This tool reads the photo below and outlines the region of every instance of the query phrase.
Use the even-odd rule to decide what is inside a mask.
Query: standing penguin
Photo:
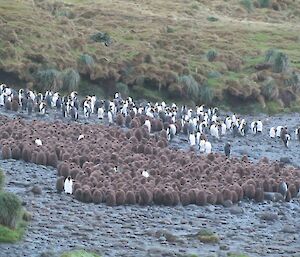
[[[275,138],[276,136],[276,128],[275,127],[271,127],[269,133],[270,138]]]
[[[257,121],[253,121],[251,124],[251,130],[253,134],[257,134],[258,130],[258,122]]]
[[[208,154],[212,152],[212,146],[210,142],[206,141],[205,144],[205,153]]]
[[[98,108],[98,119],[101,119],[101,121],[104,117],[104,110],[102,106]]]
[[[64,118],[66,118],[68,114],[67,111],[67,104],[68,103],[64,102],[62,104],[62,114]]]
[[[28,106],[28,100],[27,96],[23,96],[25,97],[22,97],[21,101],[22,111],[26,111]]]
[[[283,126],[277,126],[276,129],[276,137],[279,138],[281,137],[281,131],[283,130]]]
[[[234,124],[232,126],[232,133],[233,137],[236,137],[239,133],[238,127]]]
[[[111,110],[109,110],[107,114],[108,116],[108,121],[109,125],[112,125],[113,123],[113,115]]]
[[[64,184],[64,189],[65,193],[70,194],[72,194],[73,180],[72,182],[71,176],[68,176],[65,181]]]
[[[288,188],[287,184],[283,181],[281,181],[279,185],[278,192],[283,195],[283,198],[286,199],[286,195],[287,195]]]
[[[71,117],[73,121],[77,121],[79,117],[77,108],[74,106],[72,106],[71,108],[70,115],[71,113]]]
[[[31,115],[33,110],[34,104],[32,99],[30,97],[28,100],[27,107],[28,115]]]
[[[170,124],[166,131],[167,131],[167,137],[170,142],[175,136],[176,132],[176,126],[174,124]]]
[[[189,136],[189,142],[191,147],[195,146],[196,144],[196,138],[194,133],[190,133]]]
[[[200,153],[204,153],[205,152],[205,148],[206,142],[205,140],[200,140],[199,145],[199,147]]]
[[[280,137],[286,148],[287,146],[288,148],[289,139],[290,141],[290,136],[288,135],[288,131],[287,127],[285,127],[281,129]]]
[[[295,135],[297,140],[300,142],[300,127],[298,127],[295,131]]]
[[[55,103],[56,110],[59,111],[61,109],[62,105],[62,100],[60,96],[58,94],[58,97]]]
[[[258,120],[257,123],[257,131],[258,133],[262,133],[263,127],[262,121],[260,120]]]
[[[284,140],[283,141],[286,148],[288,148],[290,140],[291,140],[291,137],[287,132],[284,137]]]
[[[46,111],[46,104],[43,102],[42,101],[39,105],[39,112],[41,115],[45,115]]]
[[[227,142],[224,147],[224,151],[227,158],[230,158],[231,148],[231,144],[228,142]]]

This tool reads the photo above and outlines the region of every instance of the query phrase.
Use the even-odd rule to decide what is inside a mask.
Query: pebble
[[[278,214],[276,213],[268,212],[264,212],[260,214],[260,218],[263,220],[269,221],[273,221],[278,220]]]
[[[31,190],[31,192],[32,192],[36,195],[41,195],[42,194],[42,190],[41,187],[37,186],[39,185],[34,185]]]
[[[231,214],[236,215],[243,214],[244,212],[243,208],[236,206],[232,206],[229,210]]]
[[[287,225],[285,225],[281,230],[281,232],[285,233],[289,233],[292,234],[297,233],[295,226]]]
[[[223,206],[227,208],[233,206],[233,204],[231,200],[226,200],[225,202],[224,200]]]

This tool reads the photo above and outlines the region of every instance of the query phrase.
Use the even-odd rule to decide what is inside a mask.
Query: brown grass
[[[299,35],[300,1],[284,0],[279,12],[269,8],[255,8],[249,14],[236,0],[220,1],[199,0],[175,1],[168,0],[164,1],[156,0],[150,1],[98,0],[94,1],[66,0],[58,1],[46,0],[39,1],[29,0],[0,0],[0,22],[4,28],[0,33],[0,42],[1,70],[12,71],[23,80],[34,82],[35,78],[29,71],[28,66],[34,64],[34,70],[40,69],[45,66],[54,66],[60,70],[68,68],[78,68],[78,58],[83,54],[89,54],[95,59],[95,65],[88,77],[91,81],[122,81],[129,84],[130,88],[136,84],[136,77],[146,76],[150,92],[145,89],[135,92],[142,93],[147,97],[158,98],[152,94],[150,90],[167,89],[171,84],[169,97],[180,89],[168,75],[172,72],[176,75],[191,74],[201,83],[205,82],[217,92],[227,86],[226,80],[248,77],[256,73],[254,65],[263,61],[265,51],[271,48],[277,48],[289,55],[293,68],[300,69]],[[109,33],[113,43],[107,47],[103,43],[93,42],[89,37],[99,31]],[[213,62],[207,62],[206,54],[212,48],[218,52],[220,59]],[[211,71],[218,71],[222,75],[220,79],[210,79],[207,74]],[[218,21],[210,22],[207,17],[216,17]]]

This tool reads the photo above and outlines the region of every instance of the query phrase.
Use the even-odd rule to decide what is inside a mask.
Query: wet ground
[[[251,202],[243,201],[237,205],[226,208],[222,206],[209,206],[201,207],[193,205],[186,207],[132,206],[108,207],[104,205],[85,204],[77,201],[64,194],[58,194],[55,189],[56,173],[55,169],[13,160],[0,160],[0,167],[6,172],[6,189],[19,195],[28,210],[33,216],[23,240],[16,244],[0,244],[0,257],[18,257],[57,256],[59,252],[81,247],[91,250],[96,250],[104,256],[156,256],[175,256],[182,257],[194,253],[200,256],[226,256],[230,252],[242,252],[252,256],[300,256],[300,200],[296,199],[289,203],[279,203],[267,202],[259,204]],[[256,160],[264,155],[273,160],[278,160],[282,157],[288,157],[296,166],[300,161],[300,144],[293,139],[290,149],[285,149],[279,140],[272,142],[268,136],[269,127],[275,125],[286,125],[293,128],[300,124],[300,114],[275,115],[272,119],[262,115],[260,117],[265,125],[264,134],[257,136],[250,135],[245,138],[234,138],[230,135],[218,142],[211,140],[214,151],[223,151],[224,143],[228,141],[233,143],[232,155],[239,155],[248,154],[251,159]],[[219,242],[214,244],[200,242],[196,235],[204,228],[215,232],[219,238]],[[189,148],[185,136],[180,135],[172,142],[171,147]],[[38,195],[32,194],[31,189],[35,184],[41,188],[42,193]],[[55,115],[52,113],[42,119],[53,120]],[[90,120],[82,122],[99,122],[95,117]],[[11,117],[16,115],[12,113],[5,114]],[[60,114],[55,117],[60,119]],[[249,116],[249,120],[255,119]]]

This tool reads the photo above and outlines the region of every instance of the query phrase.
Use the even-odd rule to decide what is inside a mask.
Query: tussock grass
[[[20,241],[25,233],[26,223],[25,221],[20,221],[17,225],[15,229],[11,229],[5,226],[1,225],[0,226],[0,243],[14,243]]]
[[[100,255],[82,250],[74,250],[76,251],[67,252],[62,254],[60,257],[100,257]]]
[[[1,224],[8,227],[12,229],[15,229],[18,223],[21,218],[22,212],[22,208],[20,199],[15,195],[13,193],[5,192],[0,192],[0,224]]]
[[[5,183],[5,177],[4,173],[0,168],[0,191],[2,191],[4,187]]]
[[[170,91],[169,98],[176,92],[181,91],[179,83],[171,83],[166,79],[167,73],[174,72],[178,77],[192,75],[198,83],[203,84],[209,71],[214,70],[223,74],[221,79],[207,81],[208,87],[213,89],[215,95],[228,87],[226,81],[232,78],[234,72],[235,77],[249,76],[257,71],[252,67],[261,62],[267,49],[275,48],[289,57],[290,67],[299,69],[300,50],[299,45],[300,15],[294,11],[300,9],[300,1],[286,1],[286,5],[275,11],[272,7],[262,8],[250,5],[251,1],[242,1],[243,4],[252,8],[251,13],[244,8],[240,1],[233,0],[199,1],[189,0],[185,1],[157,0],[150,1],[96,0],[63,0],[59,1],[51,0],[34,1],[30,0],[0,0],[0,24],[5,24],[4,29],[0,31],[0,42],[1,70],[12,71],[23,80],[36,82],[35,72],[54,69],[60,72],[71,69],[76,70],[83,76],[79,88],[88,80],[98,85],[110,79],[115,83],[125,83],[131,92],[145,93],[144,97],[156,95],[148,92],[149,86],[160,94],[155,99],[161,98],[164,90],[158,91],[163,88]],[[145,76],[146,85],[141,86],[135,83],[137,76]],[[57,83],[52,77],[49,85],[63,87],[64,83]],[[75,75],[68,86],[72,88],[78,83]],[[278,58],[278,68],[282,64]]]

